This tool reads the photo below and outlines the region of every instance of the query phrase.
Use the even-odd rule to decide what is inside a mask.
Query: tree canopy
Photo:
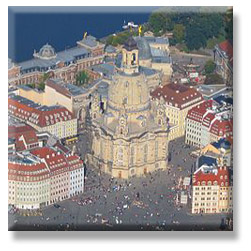
[[[173,33],[174,39],[175,39],[177,43],[182,43],[185,37],[185,26],[182,24],[175,24],[174,26]]]
[[[77,72],[76,79],[76,85],[79,86],[84,86],[88,83],[90,78],[89,77],[87,73],[88,72],[82,71],[78,73]]]
[[[215,68],[215,64],[213,60],[208,60],[206,63],[204,68],[205,70],[206,75],[212,74],[214,72]]]
[[[212,39],[216,39],[216,40],[220,37],[231,38],[232,30],[232,11],[224,12],[217,12],[215,11],[209,12],[198,9],[197,11],[175,11],[171,11],[167,12],[161,11],[152,13],[149,18],[149,26],[150,30],[154,32],[155,35],[159,35],[163,34],[168,31],[173,31],[173,38],[170,42],[171,44],[182,43],[184,42],[189,50],[196,50],[200,48],[204,48],[207,46],[207,42],[210,38],[212,44]]]

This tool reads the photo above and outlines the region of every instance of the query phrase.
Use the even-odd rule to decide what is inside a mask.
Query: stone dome
[[[122,74],[115,75],[113,80],[109,87],[108,96],[108,105],[111,109],[116,110],[120,110],[124,108],[129,112],[139,111],[141,110],[148,109],[150,104],[150,98],[148,86],[147,81],[143,74],[130,75]]]
[[[37,57],[44,59],[49,59],[54,58],[56,57],[56,53],[54,48],[52,46],[47,43],[47,44],[42,47],[39,52],[38,54],[37,52]]]

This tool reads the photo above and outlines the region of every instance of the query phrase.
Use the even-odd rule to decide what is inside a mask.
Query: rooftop
[[[213,166],[202,165],[200,168],[195,171],[193,178],[193,185],[200,185],[204,184],[201,182],[205,182],[205,185],[212,185],[229,186],[230,184],[230,173],[229,168],[225,167],[221,167]]]
[[[87,91],[85,88],[79,87],[75,85],[70,83],[66,83],[60,79],[49,79],[46,83],[46,85],[54,89],[58,92],[64,95],[69,98],[72,97],[87,93]]]
[[[87,57],[90,55],[89,51],[83,47],[71,47],[73,48],[66,49],[63,51],[58,52],[55,56],[56,57],[50,57],[46,59],[40,58],[34,58],[30,60],[21,62],[20,61],[19,66],[21,66],[21,70],[27,70],[35,68],[37,69],[53,67],[57,65],[60,62],[65,62],[69,63],[74,61],[75,60],[80,56]]]
[[[66,121],[70,120],[74,118],[72,113],[64,107],[60,106],[42,106],[31,101],[25,98],[21,97],[17,95],[9,95],[8,102],[9,113],[17,117],[30,122],[37,125],[41,127],[43,127],[55,124],[58,122],[62,121]]]
[[[202,95],[195,89],[184,86],[185,85],[171,83],[166,85],[157,87],[151,94],[151,95],[153,99],[160,99],[161,96],[169,105],[175,106],[180,108],[184,108],[188,105],[185,104],[191,104],[191,101],[198,102],[202,101],[203,99]]]

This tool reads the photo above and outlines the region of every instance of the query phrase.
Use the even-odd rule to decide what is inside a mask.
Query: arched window
[[[207,184],[210,186],[212,185],[212,182],[210,181],[209,180]]]
[[[213,185],[217,186],[215,185],[218,185],[218,183],[219,182],[215,181],[214,180]]]
[[[201,185],[204,186],[206,185],[206,182],[204,181],[202,181]]]
[[[132,65],[135,65],[136,61],[136,54],[134,52],[132,55]]]

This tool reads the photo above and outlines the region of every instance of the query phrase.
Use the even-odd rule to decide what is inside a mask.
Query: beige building
[[[8,204],[20,209],[37,209],[71,197],[84,192],[84,167],[83,163],[77,155],[67,155],[60,151],[54,148],[44,147],[38,147],[38,148],[8,156]]]
[[[208,100],[196,106],[189,110],[186,119],[186,129],[185,140],[186,144],[193,145],[201,147],[204,147],[212,142],[216,142],[222,138],[228,138],[233,136],[233,122],[232,105],[219,105],[216,101],[212,100]]]
[[[18,94],[23,97],[28,99],[36,103],[47,106],[61,105],[70,111],[78,120],[78,127],[82,127],[85,119],[86,109],[89,103],[89,91],[77,86],[72,84],[68,84],[61,80],[57,79],[49,79],[46,83],[44,91],[40,91],[36,89],[33,89],[27,86],[19,85],[18,88]]]
[[[48,132],[53,135],[60,139],[69,138],[77,135],[77,118],[75,118],[71,112],[64,107],[60,106],[42,106],[27,99],[17,95],[10,95],[8,99],[8,107],[9,115],[15,117],[31,126],[39,132]]]
[[[8,182],[9,186],[8,193],[8,204],[14,205],[20,209],[36,209],[50,204],[50,178],[49,171],[44,163],[40,160],[36,158],[29,156],[28,158],[20,154],[15,156],[9,156],[8,171]]]
[[[136,43],[133,38],[129,38],[125,44],[123,50],[123,55],[122,66],[119,72],[115,74],[112,81],[109,86],[106,109],[101,111],[98,100],[98,98],[94,99],[91,109],[92,122],[94,130],[93,135],[93,161],[99,166],[100,170],[110,174],[114,177],[127,179],[132,176],[140,176],[159,169],[167,169],[168,145],[168,128],[163,106],[151,103],[149,90],[146,76],[139,72],[139,67],[138,48]]]
[[[232,212],[233,208],[233,202],[232,179],[230,171],[227,167],[219,167],[203,165],[195,172],[193,176],[192,199],[192,213],[196,214],[203,213],[209,214],[212,213],[221,213]]]
[[[171,83],[173,84],[169,84],[162,86],[162,85],[156,88],[151,94],[153,101],[159,103],[164,104],[166,115],[170,124],[173,125],[171,131],[170,129],[170,134],[169,139],[171,140],[185,135],[185,120],[188,112],[192,107],[196,106],[202,102],[203,102],[203,97],[196,89],[187,87],[183,85],[177,84]]]

